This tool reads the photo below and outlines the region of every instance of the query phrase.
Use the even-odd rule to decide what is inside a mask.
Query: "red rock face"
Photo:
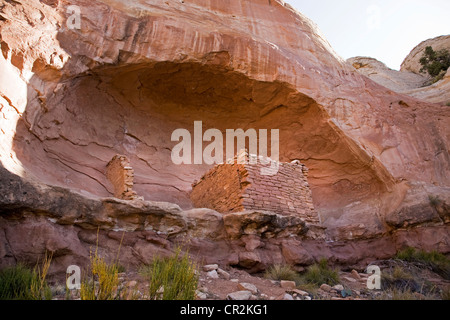
[[[220,0],[164,1],[75,0],[69,2],[81,9],[81,29],[69,29],[68,1],[30,1],[5,2],[0,10],[0,35],[2,54],[0,58],[0,162],[11,172],[42,183],[63,187],[92,198],[113,196],[114,188],[106,176],[106,166],[115,154],[126,154],[134,171],[134,190],[146,200],[172,202],[184,209],[193,208],[189,195],[191,184],[212,167],[207,165],[175,165],[171,160],[171,151],[176,143],[171,141],[171,133],[178,128],[193,130],[194,121],[202,121],[205,129],[280,129],[280,161],[287,162],[298,159],[310,169],[309,178],[314,204],[330,237],[336,239],[369,238],[387,233],[408,221],[419,221],[414,226],[421,225],[428,216],[434,224],[443,224],[442,219],[421,209],[420,219],[410,219],[416,214],[408,208],[429,207],[428,195],[438,196],[446,203],[450,203],[450,158],[448,153],[450,137],[450,108],[426,103],[392,92],[359,74],[336,55],[311,21],[278,0],[224,1]],[[131,216],[126,223],[136,223],[140,218]]]

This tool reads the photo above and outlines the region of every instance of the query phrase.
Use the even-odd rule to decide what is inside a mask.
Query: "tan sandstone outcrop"
[[[420,63],[420,59],[421,59],[424,53],[427,46],[431,46],[435,51],[444,50],[442,49],[450,50],[450,35],[441,36],[423,41],[414,48],[404,60],[401,65],[400,71],[407,71],[419,74],[422,67]]]
[[[192,253],[259,271],[271,264],[290,260],[300,265],[311,263],[311,257],[327,256],[340,263],[356,264],[372,258],[390,256],[407,241],[421,243],[423,247],[449,251],[448,225],[431,213],[429,194],[450,204],[450,129],[450,109],[396,93],[359,74],[354,68],[337,56],[312,22],[280,0],[215,0],[167,1],[145,0],[86,0],[58,1],[16,0],[3,2],[0,11],[0,129],[0,156],[2,177],[0,252],[8,261],[27,254],[26,243],[34,241],[26,225],[35,225],[42,237],[53,231],[59,235],[53,247],[45,241],[36,246],[37,254],[54,247],[62,260],[75,253],[84,259],[98,227],[106,249],[119,244],[118,235],[125,231],[129,239],[122,255],[130,261],[149,261],[155,252],[168,252],[178,236],[191,236]],[[194,208],[189,197],[192,183],[211,169],[210,165],[175,165],[171,160],[171,151],[177,142],[171,141],[171,133],[178,128],[193,130],[194,121],[202,120],[205,129],[280,129],[280,162],[299,160],[309,168],[308,178],[314,205],[333,244],[320,242],[305,229],[302,222],[263,212],[251,213],[253,221],[224,217],[213,210]],[[145,198],[131,201],[113,199],[114,187],[105,174],[106,166],[116,153],[127,156],[134,169],[133,190]],[[67,23],[73,13],[67,10],[70,4],[81,8],[81,29],[70,29]],[[249,225],[248,234],[234,235],[241,225]],[[293,231],[292,239],[281,231],[286,222]],[[14,238],[14,230],[21,230],[26,236],[21,240]],[[77,238],[69,243],[62,241],[67,233]],[[269,239],[264,238],[266,228],[271,231]],[[287,242],[298,250],[286,250]],[[413,220],[412,230],[404,224]]]
[[[365,57],[355,57],[347,60],[358,72],[368,77],[372,80],[396,92],[405,92],[405,91],[422,87],[429,79],[424,74],[411,72],[412,71],[402,71],[402,72],[388,68],[385,64],[373,58]]]
[[[368,77],[372,80],[396,92],[408,95],[418,99],[432,103],[445,104],[450,103],[450,70],[448,70],[444,78],[436,83],[429,85],[430,77],[428,74],[419,72],[423,66],[419,63],[427,46],[430,46],[436,51],[444,49],[450,50],[450,36],[442,36],[424,41],[414,48],[402,63],[400,71],[390,69],[383,63],[373,58],[363,57],[355,57],[347,60],[358,72]]]
[[[434,103],[442,104],[447,106],[450,102],[450,69],[448,69],[443,79],[429,86],[404,91],[405,94],[409,95],[418,99]]]

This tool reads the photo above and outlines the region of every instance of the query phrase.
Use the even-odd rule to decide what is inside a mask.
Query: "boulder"
[[[243,291],[249,291],[253,294],[257,294],[258,292],[258,290],[256,286],[252,284],[248,283],[239,283],[237,288]]]
[[[295,289],[296,287],[296,283],[293,281],[291,281],[281,280],[280,284],[281,288],[288,289]]]
[[[239,266],[249,269],[261,263],[261,259],[257,252],[242,252],[240,253],[239,254]]]
[[[354,279],[359,280],[361,279],[361,276],[359,274],[356,270],[352,270],[351,273],[351,275]]]
[[[284,293],[283,300],[294,300],[293,296],[287,293],[285,295]]]
[[[230,280],[230,276],[231,277],[229,273],[219,268],[218,270],[217,268],[217,274],[218,272],[219,276],[226,280]]]
[[[331,288],[339,292],[343,291],[344,289],[343,285],[339,284],[334,286]]]
[[[227,295],[227,300],[250,300],[252,296],[252,294],[250,291],[242,290],[244,291],[239,291],[231,293]]]
[[[326,284],[322,284],[320,287],[320,289],[326,292],[330,292],[332,291],[332,287],[330,285]]]
[[[217,264],[213,264],[209,265],[204,265],[203,267],[203,271],[208,272],[216,270],[219,268]]]
[[[219,276],[216,270],[211,270],[213,271],[209,271],[207,274],[207,277],[213,279],[218,279],[219,277]]]

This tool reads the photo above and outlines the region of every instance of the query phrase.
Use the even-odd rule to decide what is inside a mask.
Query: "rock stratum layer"
[[[338,263],[357,264],[375,258],[392,256],[399,247],[408,244],[450,252],[448,221],[450,197],[450,160],[449,156],[450,114],[448,107],[427,103],[392,91],[359,74],[353,67],[338,57],[310,20],[281,1],[239,0],[148,1],[91,0],[57,1],[17,0],[2,2],[0,9],[1,54],[0,59],[0,151],[2,191],[0,195],[0,255],[3,263],[36,257],[48,250],[55,252],[61,266],[74,257],[87,260],[89,246],[95,243],[96,228],[101,227],[99,244],[110,251],[118,246],[123,231],[126,235],[121,255],[131,263],[146,262],[156,252],[167,250],[180,241],[178,235],[190,235],[192,251],[200,256],[259,271],[271,263],[286,261],[296,265],[306,265],[323,255]],[[193,129],[194,121],[203,121],[204,129],[280,129],[280,162],[299,160],[309,168],[308,179],[315,207],[326,230],[326,240],[309,233],[304,221],[263,211],[236,213],[223,216],[212,210],[194,209],[189,196],[192,183],[210,169],[209,165],[175,165],[171,160],[171,133],[178,128]],[[106,176],[107,164],[117,154],[127,156],[134,173],[133,191],[144,198],[131,201],[113,199],[114,187]],[[68,21],[74,17],[68,5],[77,5],[81,10],[81,29],[69,28]]]

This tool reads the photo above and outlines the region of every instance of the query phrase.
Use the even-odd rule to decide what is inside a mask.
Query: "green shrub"
[[[0,300],[40,300],[45,299],[50,300],[52,297],[52,293],[50,288],[47,283],[46,279],[47,273],[51,263],[51,258],[46,255],[42,267],[37,266],[32,270],[28,268],[24,265],[19,263],[17,266],[6,268],[0,272]]]
[[[18,264],[17,266],[11,267],[6,268],[0,271],[0,300],[10,300],[14,299],[21,300],[27,300],[31,299],[31,295],[30,291],[33,275],[30,269],[26,268],[23,264]]]
[[[381,278],[382,290],[394,291],[399,292],[405,292],[409,291],[414,292],[419,292],[422,286],[415,280],[414,276],[403,268],[399,266],[395,266],[395,268],[389,272],[384,271]]]
[[[434,250],[430,252],[427,252],[423,250],[417,250],[411,247],[409,247],[397,253],[396,258],[400,260],[411,262],[417,262],[425,265],[431,268],[435,272],[440,275],[447,280],[450,280],[450,259]]]
[[[90,269],[88,275],[82,280],[80,291],[80,296],[81,300],[135,300],[139,298],[139,293],[135,290],[119,285],[119,273],[125,272],[126,268],[119,263],[119,256],[125,233],[123,232],[115,261],[108,264],[105,259],[99,256],[98,251],[99,227],[97,233],[97,239],[95,252],[90,254]]]
[[[41,268],[38,263],[33,270],[33,275],[30,290],[32,296],[34,300],[43,300],[41,299],[51,300],[52,296],[51,288],[48,285],[46,279],[47,274],[50,267],[52,257],[46,254]]]
[[[309,293],[314,299],[318,299],[321,297],[319,296],[318,295],[318,290],[320,287],[321,286],[315,283],[310,283],[306,281],[303,277],[299,277],[298,281],[296,281],[297,287],[297,288],[301,290]]]
[[[279,280],[295,281],[297,280],[299,276],[297,272],[289,265],[283,264],[279,264],[271,266],[267,269],[265,273],[265,277],[274,280],[276,280],[281,281]]]
[[[424,73],[427,72],[430,76],[434,78],[433,82],[436,82],[443,78],[447,69],[450,67],[450,53],[445,49],[437,51],[434,51],[432,47],[428,46],[425,50],[424,54],[420,60],[422,67],[420,71]]]
[[[337,269],[332,269],[328,267],[328,263],[326,259],[321,259],[318,263],[313,265],[308,268],[306,272],[301,278],[307,283],[312,283],[318,285],[324,284],[333,285],[339,284],[340,280],[339,278],[339,274]]]
[[[187,253],[183,254],[183,256],[179,247],[172,256],[167,258],[155,257],[151,265],[145,266],[141,269],[141,274],[149,279],[149,297],[153,300],[191,300],[195,299],[195,293],[198,286],[199,277],[198,276],[197,265],[192,261],[190,259]]]

